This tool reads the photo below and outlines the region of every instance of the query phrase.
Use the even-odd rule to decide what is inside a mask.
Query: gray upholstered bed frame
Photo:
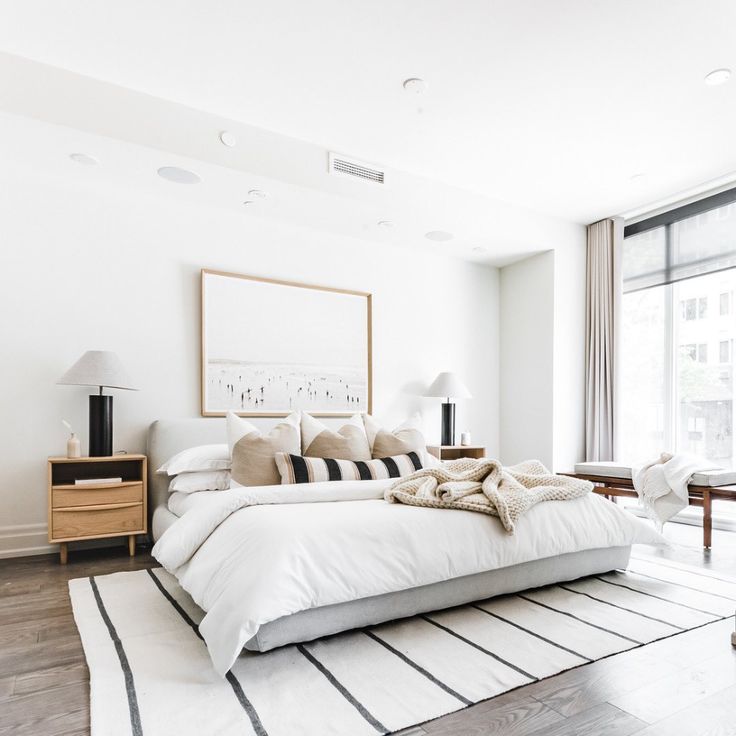
[[[627,567],[631,547],[615,547],[595,549],[538,560],[397,592],[304,611],[278,619],[262,626],[256,636],[245,645],[247,649],[261,651],[300,641],[307,641],[349,629],[372,625],[391,620],[459,605],[491,597]],[[225,442],[225,420],[216,418],[175,420],[159,420],[150,426],[148,437],[149,477],[149,508],[152,514],[151,530],[155,542],[176,518],[167,508],[168,478],[155,472],[165,460],[184,449],[197,445]]]

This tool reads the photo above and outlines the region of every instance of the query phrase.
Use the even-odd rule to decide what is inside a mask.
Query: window
[[[728,316],[731,311],[731,293],[728,292],[720,294],[720,316]]]
[[[692,298],[680,301],[681,306],[682,318],[687,321],[691,321],[697,319],[703,319],[707,317],[708,297],[702,297],[700,298]]]
[[[732,340],[722,340],[719,345],[719,362],[722,364],[727,364],[731,362],[731,350]]]
[[[624,293],[622,303],[618,388],[617,459],[632,464],[649,461],[664,451],[679,451],[697,454],[722,467],[736,467],[733,349],[736,333],[732,296],[736,291],[736,189],[626,227],[623,254]]]

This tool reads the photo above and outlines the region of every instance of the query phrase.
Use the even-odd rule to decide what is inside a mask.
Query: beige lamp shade
[[[84,353],[80,359],[69,369],[63,375],[57,383],[65,385],[80,385],[115,388],[129,390],[136,390],[116,353],[109,351],[90,350]]]
[[[430,397],[457,398],[472,398],[470,391],[455,373],[451,372],[440,372],[423,396]]]

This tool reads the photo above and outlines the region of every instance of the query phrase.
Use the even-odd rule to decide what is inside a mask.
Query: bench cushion
[[[575,472],[579,474],[595,476],[618,478],[632,480],[632,467],[622,463],[598,461],[599,462],[583,462],[575,464]],[[736,484],[736,471],[717,469],[705,469],[694,474],[689,485],[707,487],[715,487]]]

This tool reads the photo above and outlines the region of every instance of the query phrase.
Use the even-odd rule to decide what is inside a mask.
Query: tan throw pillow
[[[300,450],[299,413],[293,413],[264,435],[253,424],[229,411],[226,418],[228,441],[232,454],[232,479],[241,485],[246,486],[277,485],[281,483],[281,477],[275,462],[275,453],[282,452],[298,454]]]
[[[417,413],[391,432],[381,427],[379,423],[371,416],[367,414],[363,417],[366,433],[373,458],[383,458],[415,452],[424,458],[426,451],[426,444],[424,436],[420,430],[421,424],[421,418]]]
[[[336,431],[331,430],[321,422],[306,413],[301,414],[301,423],[302,455],[313,457],[341,459],[356,461],[371,459],[371,453],[361,415],[357,414],[351,417],[346,424]]]

